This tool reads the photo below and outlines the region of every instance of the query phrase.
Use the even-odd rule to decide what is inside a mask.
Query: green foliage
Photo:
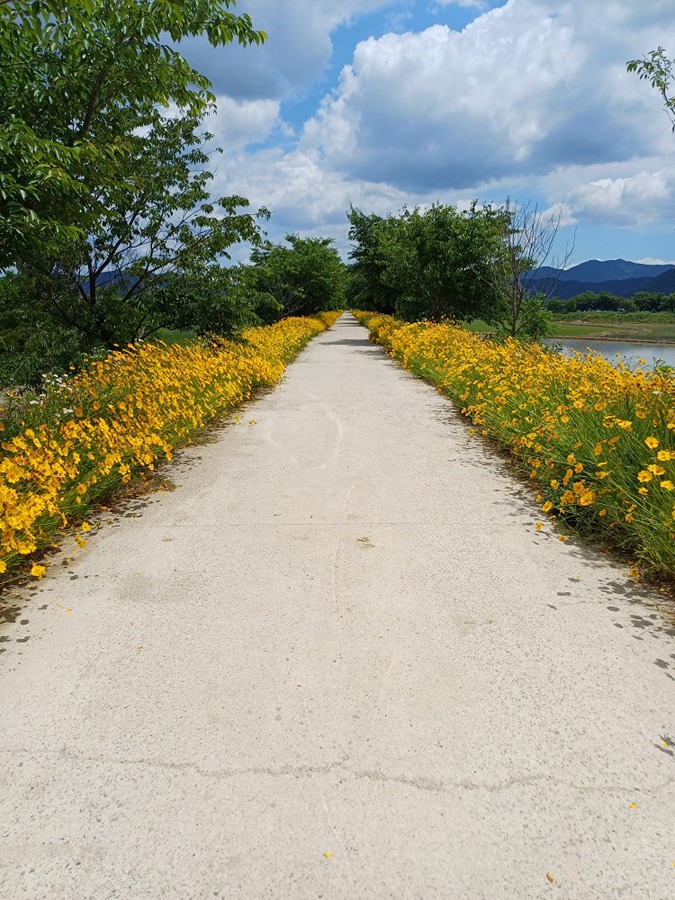
[[[460,212],[452,206],[437,204],[426,211],[404,209],[399,217],[367,216],[352,207],[348,215],[351,224],[350,237],[356,245],[351,255],[354,260],[351,275],[350,297],[361,305],[367,304],[383,311],[388,310],[407,320],[471,319],[482,315],[495,306],[498,296],[492,285],[491,269],[500,250],[505,224],[504,212],[488,206],[479,209],[475,203],[468,211]]]
[[[219,295],[227,286],[227,279],[216,260],[227,255],[228,247],[241,240],[259,241],[257,218],[245,212],[247,200],[231,196],[214,203],[209,193],[208,157],[200,147],[199,119],[188,113],[170,120],[157,113],[156,121],[145,136],[133,136],[134,152],[125,158],[123,183],[99,188],[94,209],[88,210],[88,235],[61,243],[58,256],[35,255],[21,270],[24,277],[32,286],[34,299],[53,320],[83,332],[90,340],[107,346],[146,337],[161,327],[196,327],[213,331],[220,328],[229,333],[235,322],[222,323],[224,307]],[[194,301],[198,287],[204,291],[199,302]],[[197,316],[191,320],[186,319],[187,307]]]
[[[39,307],[32,303],[20,278],[13,276],[0,277],[0,387],[17,386],[39,387],[46,372],[66,373],[71,365],[78,367],[88,358],[99,356],[105,353],[104,348],[89,341],[82,333],[59,324],[42,314]]]
[[[627,315],[634,313],[669,313],[675,311],[675,294],[662,294],[655,292],[642,291],[638,292],[631,297],[620,297],[604,291],[597,293],[588,291],[568,299],[550,298],[546,305],[550,312],[558,314],[593,312],[614,312]],[[649,316],[642,321],[652,321]]]
[[[388,314],[395,314],[398,289],[386,281],[387,259],[381,246],[385,230],[391,225],[390,221],[375,214],[367,215],[352,205],[347,215],[350,224],[349,237],[354,246],[349,255],[351,263],[348,268],[346,289],[349,307],[369,309]]]
[[[240,241],[260,242],[260,221],[268,212],[248,213],[245,197],[211,199],[204,119],[216,108],[208,79],[192,68],[168,40],[176,43],[190,35],[205,34],[212,45],[260,43],[266,36],[252,27],[249,17],[230,12],[235,0],[67,0],[0,3],[0,103],[5,114],[0,129],[0,271],[19,271],[21,315],[39,321],[55,345],[93,349],[146,337],[162,327],[231,332],[255,319],[248,309],[237,310],[226,296],[230,281],[218,265],[230,246]]]
[[[266,37],[253,29],[249,18],[229,12],[234,0],[63,0],[12,0],[0,4],[0,107],[4,112],[0,130],[0,270],[22,265],[39,248],[49,253],[64,239],[87,234],[92,212],[101,201],[98,190],[125,183],[129,176],[129,158],[134,152],[133,134],[156,124],[157,107],[172,104],[196,118],[203,116],[214,99],[207,79],[189,66],[185,59],[165,41],[168,34],[175,43],[190,35],[205,34],[214,47],[235,40],[242,44],[258,43]],[[117,168],[126,161],[126,172]]]
[[[482,319],[498,336],[537,341],[551,333],[551,317],[542,294],[534,295],[530,288],[531,273],[548,257],[560,223],[560,217],[542,215],[526,206],[520,207],[507,201],[503,207],[473,205],[462,213],[452,206],[437,204],[426,211],[404,209],[398,217],[367,215],[352,206],[349,211],[350,237],[355,245],[350,255],[353,261],[349,271],[348,292],[350,302],[357,308],[367,307],[409,321],[473,320]]]
[[[240,296],[248,301],[265,322],[279,317],[296,316],[308,316],[320,311],[342,309],[344,304],[345,268],[331,238],[303,238],[290,233],[284,238],[288,245],[267,243],[253,249],[251,256],[251,266],[242,268],[238,274],[238,287]]]
[[[652,51],[645,57],[629,61],[627,67],[628,72],[637,73],[640,79],[649,81],[652,87],[660,93],[664,101],[665,109],[675,132],[675,97],[670,94],[673,75],[673,70],[675,66],[675,60],[668,59],[664,48],[660,47],[656,50]]]

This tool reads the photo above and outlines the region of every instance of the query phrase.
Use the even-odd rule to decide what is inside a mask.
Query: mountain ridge
[[[545,265],[529,274],[528,288],[531,293],[541,292],[562,299],[568,299],[589,291],[595,293],[607,292],[616,296],[629,297],[641,291],[669,294],[675,291],[675,264],[644,264],[619,259],[606,261],[590,260],[564,270]]]

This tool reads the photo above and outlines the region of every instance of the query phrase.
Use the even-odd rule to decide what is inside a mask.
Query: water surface
[[[551,345],[561,347],[563,352],[569,356],[573,350],[583,353],[592,350],[615,364],[621,361],[631,368],[641,365],[638,360],[644,360],[647,367],[652,367],[660,362],[675,367],[675,344],[661,343],[649,343],[578,339],[560,339],[556,338],[545,342]]]

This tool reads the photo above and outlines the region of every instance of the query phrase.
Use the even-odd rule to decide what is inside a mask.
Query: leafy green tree
[[[396,305],[396,315],[407,320],[469,319],[486,316],[497,302],[497,295],[491,285],[490,270],[500,250],[500,240],[504,227],[504,213],[487,206],[479,208],[474,203],[469,211],[460,212],[451,206],[436,204],[423,213],[418,209],[405,210],[398,219],[392,220],[381,236],[380,247],[386,261],[383,282],[400,292]]]
[[[310,315],[320,311],[340,309],[344,304],[345,267],[331,238],[302,238],[294,234],[289,234],[284,238],[288,245],[268,243],[252,250],[250,271],[243,277],[242,287],[259,309],[265,296],[273,301],[268,308],[268,316],[276,318],[299,315]]]
[[[248,16],[231,13],[232,0],[5,0],[0,8],[0,270],[30,263],[37,251],[57,256],[62,241],[89,235],[101,205],[101,194],[114,187],[124,187],[130,176],[130,161],[137,151],[133,136],[157,125],[157,108],[173,105],[193,118],[203,117],[213,100],[208,80],[190,66],[173,45],[189,35],[206,34],[212,45],[259,43],[265,34],[254,30]]]
[[[30,282],[35,300],[55,321],[86,333],[93,343],[107,346],[146,337],[162,327],[172,328],[185,318],[185,304],[180,302],[181,291],[193,297],[196,283],[206,286],[201,303],[191,306],[196,318],[189,326],[214,331],[223,326],[222,315],[225,305],[215,301],[214,285],[227,283],[220,275],[218,261],[232,244],[244,239],[255,242],[261,239],[257,219],[245,211],[248,201],[239,197],[225,197],[214,203],[208,190],[211,176],[206,168],[209,158],[202,148],[204,137],[199,131],[200,116],[187,112],[169,119],[157,110],[154,122],[145,135],[129,137],[132,148],[118,168],[123,177],[119,182],[105,184],[92,193],[87,235],[60,242],[58,255],[35,254],[31,261],[25,261],[22,272]],[[214,297],[212,322],[205,298]]]
[[[347,296],[349,305],[353,308],[364,309],[390,314],[394,314],[396,310],[396,302],[400,295],[398,287],[389,283],[386,278],[387,259],[382,249],[382,240],[387,229],[392,227],[392,221],[375,214],[366,214],[352,205],[347,215],[350,225],[348,237],[354,245],[349,255],[351,261],[347,274]]]

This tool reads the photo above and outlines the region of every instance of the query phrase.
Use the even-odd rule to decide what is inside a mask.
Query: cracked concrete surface
[[[0,896],[11,898],[396,898],[571,898],[669,898],[675,895],[675,621],[666,603],[630,580],[625,567],[534,525],[541,515],[523,490],[433,390],[396,368],[348,315],[290,366],[284,384],[219,431],[216,442],[185,452],[168,473],[179,489],[147,498],[102,527],[66,567],[55,560],[41,584],[7,601],[9,621],[0,627]]]

